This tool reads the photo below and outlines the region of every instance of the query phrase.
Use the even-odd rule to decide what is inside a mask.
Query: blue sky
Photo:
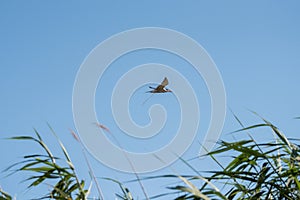
[[[151,27],[169,28],[184,33],[195,40],[204,47],[216,64],[223,79],[227,97],[227,104],[247,125],[259,122],[258,118],[252,115],[247,109],[254,110],[274,123],[290,137],[298,137],[299,121],[292,119],[300,115],[299,102],[300,46],[299,1],[231,1],[157,1],[103,1],[75,1],[71,2],[49,1],[1,1],[0,6],[0,82],[1,99],[0,132],[2,138],[18,135],[33,135],[33,127],[39,130],[50,147],[56,148],[57,144],[45,123],[49,122],[69,150],[80,176],[88,179],[87,167],[82,161],[81,149],[69,134],[68,129],[75,129],[72,111],[72,99],[73,85],[78,71],[83,61],[93,48],[110,36],[132,28]],[[1,170],[20,159],[22,155],[38,150],[29,143],[0,140],[1,152]],[[170,64],[186,64],[181,60],[159,52],[146,51],[124,57],[113,64],[122,64],[129,67],[152,61]],[[198,139],[202,137],[201,133],[207,129],[209,113],[209,97],[201,77],[194,76],[192,70],[182,71],[198,90],[197,97],[201,100],[200,108],[203,112]],[[21,174],[6,178],[2,175],[0,181],[1,187],[12,194],[17,194],[20,200],[35,197],[36,191],[26,191],[24,183],[19,183],[27,176]],[[89,156],[98,176],[112,177],[122,181],[133,179],[135,176],[115,171],[97,162],[93,157]],[[139,108],[134,107],[144,98],[144,86],[135,93],[136,99],[130,105],[135,119],[142,124],[147,123],[147,107]],[[221,139],[232,139],[227,133],[240,128],[228,111]],[[154,96],[148,104],[162,102],[171,109],[177,104],[167,104],[172,100],[172,96]],[[109,200],[118,188],[113,184],[101,180],[105,195]],[[199,147],[196,140],[185,155],[186,159],[193,156]],[[153,188],[153,184],[147,182],[149,195],[162,191],[163,184]],[[99,113],[106,111],[107,107],[101,107],[100,93],[96,93],[96,107]],[[100,119],[113,130],[117,130],[116,124],[101,115]],[[137,184],[128,184],[135,195],[141,198],[142,194]],[[121,75],[121,71],[112,66],[107,73],[107,77],[115,73],[115,78]],[[172,166],[179,171],[186,172],[184,167],[178,162]],[[127,137],[123,145],[130,150],[139,150],[133,148]],[[210,166],[199,161],[200,170],[207,170]],[[165,142],[170,138],[161,136],[161,141]],[[166,169],[156,173],[172,173]],[[102,93],[109,94],[110,90],[103,89]],[[178,118],[170,118],[176,123]],[[269,138],[270,134],[266,136],[258,136]],[[97,92],[102,89],[99,85]],[[148,150],[156,146],[149,146]]]

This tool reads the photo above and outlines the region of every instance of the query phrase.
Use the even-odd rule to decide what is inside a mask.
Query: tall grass
[[[245,134],[247,139],[236,141],[219,141],[216,148],[212,151],[207,153],[206,156],[212,159],[220,168],[212,171],[200,171],[187,161],[179,157],[182,162],[195,173],[187,176],[178,173],[173,168],[171,174],[149,177],[140,178],[136,173],[135,177],[141,186],[142,182],[151,179],[175,179],[178,183],[167,186],[168,192],[154,195],[150,197],[145,193],[145,199],[174,199],[178,200],[193,199],[201,199],[205,200],[214,199],[222,199],[226,200],[239,199],[284,199],[289,200],[300,199],[300,159],[299,140],[287,138],[277,127],[268,121],[262,118],[262,123],[246,127],[237,119],[243,127],[231,134]],[[38,199],[72,199],[81,200],[88,199],[91,189],[92,183],[96,183],[98,189],[99,199],[103,199],[103,197],[100,186],[86,157],[86,161],[89,170],[92,175],[92,180],[87,187],[85,182],[78,177],[74,166],[64,146],[53,131],[53,133],[57,138],[64,156],[62,159],[55,157],[42,139],[41,135],[35,130],[36,137],[26,136],[20,136],[9,138],[14,140],[31,141],[39,145],[43,149],[44,154],[32,154],[24,156],[22,161],[11,166],[7,170],[14,170],[13,173],[28,171],[34,174],[27,179],[30,183],[28,187],[32,188],[45,183],[50,185],[52,190]],[[116,194],[116,198],[126,200],[133,200],[134,196],[120,181],[107,177],[106,180],[112,181],[120,186],[121,194]],[[263,133],[266,129],[272,130],[274,137],[269,140],[261,142],[254,139],[253,135],[249,131],[257,130]],[[9,194],[0,189],[0,200],[9,199],[13,199]],[[223,164],[219,157],[226,157],[227,163]],[[66,165],[59,165],[57,160],[64,160]],[[74,139],[78,136],[73,132]],[[81,141],[77,138],[81,145]],[[55,182],[55,184],[49,184]]]
[[[216,149],[205,155],[211,157],[219,166],[221,170],[210,171],[206,171],[209,175],[204,177],[186,161],[181,159],[185,164],[195,172],[195,175],[183,176],[190,181],[189,187],[186,187],[187,184],[180,184],[168,188],[177,192],[178,196],[176,199],[238,199],[284,199],[291,200],[300,199],[300,160],[299,140],[293,139],[289,139],[274,125],[263,118],[263,123],[243,128],[234,132],[238,133],[243,132],[247,132],[248,139],[233,142],[219,141]],[[274,134],[274,139],[267,142],[257,142],[248,131],[260,128],[270,128]],[[206,197],[199,197],[199,195],[195,195],[193,183],[202,185],[197,189]],[[218,159],[220,157],[226,157],[229,163],[224,166]],[[170,192],[163,195],[173,195],[175,192]],[[156,178],[166,178],[166,176],[157,176]],[[176,176],[169,175],[168,177],[176,178]],[[216,186],[221,188],[220,190]],[[259,131],[264,132],[264,130]]]
[[[51,151],[43,140],[40,134],[35,130],[36,137],[26,136],[20,136],[9,138],[13,140],[30,141],[37,143],[41,147],[44,152],[43,154],[36,154],[24,155],[23,160],[7,168],[6,171],[13,170],[12,174],[20,172],[31,172],[34,174],[25,180],[30,182],[27,188],[32,188],[38,186],[42,184],[46,184],[52,188],[50,192],[47,193],[43,196],[37,199],[64,199],[71,200],[69,199],[83,200],[87,199],[92,185],[91,182],[88,188],[86,188],[84,180],[80,180],[77,174],[74,166],[69,156],[67,151],[61,141],[58,139],[64,158],[62,159],[54,156]],[[56,160],[65,160],[65,165],[59,165]],[[55,182],[55,184],[51,184],[48,182]]]

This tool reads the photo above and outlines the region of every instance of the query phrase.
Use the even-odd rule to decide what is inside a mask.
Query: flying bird
[[[155,88],[156,87],[149,86],[150,89],[153,89],[147,92],[154,93],[160,93],[173,92],[169,89],[166,89],[165,86],[167,86],[169,83],[167,77],[165,77],[163,81],[162,81],[160,85],[159,85]]]
[[[146,101],[147,101],[151,98],[154,93],[160,93],[173,92],[169,89],[165,88],[165,86],[167,86],[169,82],[168,81],[167,77],[165,77],[163,81],[156,87],[149,86],[150,90],[151,88],[152,90],[146,92],[148,93],[152,93],[152,95],[143,102],[142,105],[144,105]]]

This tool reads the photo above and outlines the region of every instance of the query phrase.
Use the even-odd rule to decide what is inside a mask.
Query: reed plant
[[[291,200],[300,199],[300,160],[299,139],[289,138],[274,125],[267,120],[261,118],[262,122],[251,126],[245,127],[237,117],[236,118],[242,127],[231,134],[245,134],[245,139],[234,141],[228,141],[220,140],[213,151],[209,152],[204,156],[211,158],[218,166],[217,170],[198,171],[190,162],[180,157],[178,158],[193,171],[193,174],[187,175],[180,174],[172,169],[173,174],[160,175],[149,177],[140,177],[136,174],[136,180],[145,192],[145,190],[141,182],[150,179],[176,179],[177,184],[167,186],[168,192],[155,195],[151,197],[145,194],[145,199],[172,199],[181,200],[192,199],[197,200],[222,199],[226,200],[241,199],[251,200],[270,199],[282,199]],[[86,186],[86,182],[78,177],[76,170],[66,149],[55,133],[50,127],[60,146],[64,156],[62,159],[54,156],[42,138],[39,132],[35,129],[35,137],[29,136],[18,136],[9,138],[13,140],[31,141],[37,144],[43,150],[43,154],[32,154],[24,156],[21,161],[7,168],[6,171],[12,171],[12,173],[29,172],[33,174],[27,178],[30,188],[36,187],[42,184],[47,184],[52,188],[48,193],[37,199],[51,199],[84,200],[89,199],[89,195],[93,184],[96,184],[99,196],[99,199],[104,199],[102,193],[101,188],[85,154],[83,146],[83,151],[89,171],[92,176],[91,181]],[[130,200],[134,200],[134,195],[120,181],[107,177],[106,180],[112,181],[120,186],[121,193],[115,195],[116,199]],[[255,140],[251,131],[253,130],[263,132],[267,129],[271,130],[274,136],[268,141],[259,141]],[[10,200],[14,198],[0,188],[0,200]],[[223,164],[220,160],[221,157],[227,159],[227,163]],[[75,133],[71,131],[75,139],[82,145]],[[57,160],[63,160],[65,164],[58,164]],[[200,158],[198,162],[202,162]]]

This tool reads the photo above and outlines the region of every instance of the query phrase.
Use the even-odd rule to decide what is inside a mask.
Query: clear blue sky
[[[81,177],[89,180],[87,167],[82,161],[81,149],[68,132],[68,128],[75,129],[72,112],[72,91],[77,72],[82,62],[93,48],[108,37],[128,29],[153,26],[177,30],[191,37],[204,47],[216,64],[224,81],[227,97],[227,104],[247,125],[260,121],[246,109],[254,110],[274,123],[290,137],[298,137],[300,122],[292,118],[300,115],[299,103],[300,99],[299,89],[300,81],[300,41],[299,10],[300,4],[297,0],[283,2],[270,0],[266,1],[187,1],[108,1],[104,3],[100,1],[76,1],[70,2],[30,0],[26,1],[1,1],[0,6],[0,90],[1,94],[0,103],[1,112],[0,119],[0,133],[2,138],[20,135],[33,135],[33,127],[39,130],[49,146],[56,149],[57,145],[45,122],[50,123],[67,147]],[[0,140],[1,154],[0,170],[19,160],[23,154],[36,152],[37,148],[31,144],[4,140]],[[2,173],[0,183],[2,188],[12,194],[16,194],[19,200],[36,196],[36,191],[43,192],[38,189],[25,192],[26,183],[19,183],[28,176],[22,174],[5,178]],[[101,164],[89,156],[97,176],[111,177],[123,181],[134,179],[134,176],[115,171]],[[240,128],[228,111],[221,139],[232,139],[227,133]],[[118,187],[111,183],[100,180],[106,199],[113,199],[113,192],[118,192]],[[207,123],[209,100],[206,93],[203,97],[199,91],[200,106],[204,112],[202,124]],[[163,191],[164,184],[155,182],[156,186],[151,182],[144,182],[150,196]],[[120,60],[116,63],[129,66],[143,63],[142,59],[135,63],[136,56],[129,55],[124,60]],[[128,184],[133,194],[141,200],[142,194],[137,184]],[[199,146],[196,140],[186,154],[185,158],[193,157]],[[133,106],[133,116],[142,124],[147,122]],[[177,162],[172,166],[180,172],[188,173],[187,169]],[[116,126],[112,120],[98,117],[114,130]],[[208,170],[210,166],[199,161],[199,170]],[[119,75],[120,71],[112,67],[108,73]],[[123,145],[131,151],[131,141],[126,141]],[[154,103],[165,100],[160,96],[152,99]],[[149,175],[172,172],[167,169]],[[137,93],[137,99],[143,99],[143,92]],[[96,102],[97,110],[101,113],[101,104]],[[200,89],[204,87],[203,82],[199,81]],[[166,142],[169,138],[162,137],[162,141]],[[96,95],[96,101],[100,102],[100,97]],[[199,128],[204,130],[208,125]]]

